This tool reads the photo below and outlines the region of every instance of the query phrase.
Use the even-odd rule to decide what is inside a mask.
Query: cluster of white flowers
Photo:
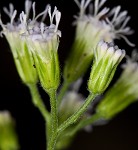
[[[127,36],[132,34],[133,31],[127,24],[131,17],[126,15],[129,13],[126,11],[121,11],[121,6],[117,6],[112,9],[103,6],[107,0],[74,0],[80,9],[79,15],[75,16],[76,34],[69,56],[66,61],[63,70],[63,82],[61,88],[57,93],[60,83],[61,73],[58,56],[59,39],[61,36],[61,31],[58,29],[61,18],[61,12],[55,7],[53,11],[49,3],[42,12],[36,15],[35,1],[33,3],[29,0],[25,0],[25,11],[22,11],[17,18],[17,11],[11,3],[8,10],[5,6],[4,11],[9,17],[11,21],[6,24],[3,23],[0,14],[0,24],[2,28],[1,35],[5,36],[10,46],[18,72],[22,81],[30,90],[30,91],[34,105],[39,109],[46,122],[47,138],[47,150],[64,149],[69,145],[77,131],[90,125],[98,120],[106,119],[109,120],[138,98],[138,91],[137,93],[138,85],[138,55],[134,51],[132,54],[132,59],[128,58],[127,63],[123,66],[124,70],[121,76],[117,82],[97,106],[93,114],[88,110],[92,109],[91,104],[96,97],[104,93],[112,80],[119,64],[127,53],[114,44],[114,39],[124,39],[128,45],[133,46],[135,45],[128,40]],[[83,97],[79,92],[83,76],[91,65],[91,70],[89,79],[87,84],[89,93],[87,98]],[[51,108],[50,113],[45,106],[37,88],[38,81],[40,81],[41,86],[49,96],[49,99]],[[1,113],[0,111],[0,126],[5,121],[11,118],[7,112]],[[44,22],[47,16],[49,17],[49,26]],[[0,147],[1,145],[1,137],[0,139]],[[132,78],[129,81],[128,78]],[[17,145],[16,140],[15,143]]]
[[[91,23],[91,27],[94,28],[95,31],[100,31],[104,33],[103,36],[103,40],[110,42],[111,42],[115,39],[118,39],[123,38],[130,46],[134,46],[134,44],[129,41],[126,36],[127,35],[131,35],[133,32],[130,27],[127,27],[127,24],[131,17],[126,15],[129,13],[126,11],[122,11],[121,13],[121,6],[118,6],[112,9],[110,9],[106,7],[102,8],[105,3],[108,0],[95,0],[92,4],[91,1],[93,0],[81,0],[81,2],[78,1],[80,0],[75,0],[76,3],[80,9],[80,11],[79,16],[75,16],[77,20],[76,23],[78,24],[83,22],[87,23]],[[88,13],[87,15],[86,11],[88,7]],[[81,24],[80,28],[84,27]]]
[[[7,36],[9,32],[15,33],[13,32],[15,32],[21,35],[28,34],[32,39],[33,40],[37,40],[46,41],[50,39],[56,34],[61,37],[61,33],[58,29],[59,21],[60,23],[61,13],[57,10],[56,6],[53,13],[51,13],[51,6],[49,5],[46,6],[45,10],[36,16],[35,7],[35,1],[32,5],[32,2],[28,0],[26,0],[25,3],[25,13],[23,10],[20,14],[19,17],[16,22],[15,20],[17,15],[17,10],[14,10],[14,6],[11,4],[9,4],[9,10],[5,7],[4,6],[4,11],[10,18],[10,23],[8,23],[5,25],[3,24],[1,19],[0,18],[0,23],[3,29],[2,33],[6,36]],[[46,19],[47,14],[49,14],[50,20],[50,26],[48,26],[45,24],[44,23],[45,17]],[[33,10],[33,15],[32,19],[29,18],[31,7]],[[42,16],[42,18],[40,22],[36,20]],[[56,24],[53,23],[54,17],[55,17]]]
[[[16,19],[17,14],[17,10],[14,10],[14,6],[11,4],[9,4],[9,11],[5,6],[4,8],[4,12],[9,16],[10,20],[10,22],[5,25],[3,23],[0,17],[0,24],[2,28],[3,29],[1,33],[4,34],[10,46],[15,60],[16,66],[21,78],[24,83],[32,83],[37,82],[37,76],[36,69],[34,69],[33,64],[34,64],[34,60],[32,56],[32,52],[35,53],[39,54],[42,59],[46,62],[49,61],[52,52],[57,52],[59,41],[59,37],[61,37],[61,33],[58,29],[59,21],[60,23],[61,13],[57,10],[56,6],[52,14],[51,10],[51,6],[50,5],[46,5],[45,10],[39,14],[37,15],[36,16],[35,5],[35,1],[33,4],[30,0],[26,0],[25,3],[25,11],[23,11],[19,14],[19,18]],[[47,15],[49,15],[50,20],[50,24],[48,27],[44,22]],[[33,13],[31,20],[30,17],[31,8]],[[41,21],[37,21],[41,18],[42,16]]]

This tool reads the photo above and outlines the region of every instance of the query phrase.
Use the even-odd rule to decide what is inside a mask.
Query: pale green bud
[[[133,33],[131,29],[128,27],[126,27],[127,23],[130,19],[131,18],[127,16],[127,11],[120,12],[121,8],[120,6],[116,7],[112,10],[110,12],[108,8],[106,8],[106,7],[102,9],[103,4],[107,1],[103,0],[100,0],[102,1],[96,0],[91,2],[91,0],[81,0],[81,2],[78,1],[80,0],[75,0],[76,3],[80,9],[80,11],[79,16],[76,16],[77,19],[75,23],[76,27],[76,33],[74,42],[70,53],[69,56],[66,61],[63,75],[65,80],[70,83],[73,82],[79,78],[83,76],[89,67],[92,61],[94,53],[93,49],[95,49],[95,48],[99,42],[99,41],[103,40],[107,42],[111,42],[115,39],[119,39],[121,38],[125,39],[128,44],[132,46],[134,46],[134,44],[130,43],[126,37],[125,35],[129,35]],[[88,14],[86,14],[87,8],[89,8]]]
[[[133,63],[133,60],[129,60],[124,66],[124,71],[123,71],[121,76],[115,84],[111,89],[109,89],[105,95],[105,96],[102,100],[97,107],[97,113],[98,113],[103,117],[107,119],[110,119],[116,115],[120,112],[122,111],[132,103],[136,101],[138,98],[138,64],[135,60]],[[137,57],[138,59],[138,55],[137,53]]]
[[[116,69],[118,65],[124,57],[125,55],[125,51],[123,50],[118,49],[118,47],[116,46],[112,46],[112,45],[110,42],[109,44],[105,42],[100,42],[96,48],[94,50],[94,54],[95,58],[93,63],[92,68],[90,75],[90,77],[88,83],[88,87],[89,91],[96,94],[100,94],[104,92],[110,83],[115,73]]]
[[[18,141],[17,136],[15,132],[14,126],[14,122],[9,113],[10,112],[5,111],[1,111],[3,112],[0,112],[0,150],[15,150],[19,149]]]

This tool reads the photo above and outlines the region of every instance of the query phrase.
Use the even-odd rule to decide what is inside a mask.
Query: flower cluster
[[[116,72],[117,68],[126,54],[126,50],[121,50],[118,46],[114,44],[114,39],[124,39],[129,46],[135,46],[127,39],[127,35],[131,35],[133,31],[127,24],[131,17],[127,16],[127,11],[121,11],[121,5],[111,9],[104,7],[106,0],[75,0],[76,3],[80,10],[79,14],[75,18],[74,24],[76,25],[76,30],[75,39],[72,46],[71,51],[65,63],[63,70],[63,82],[61,85],[60,76],[62,71],[60,68],[58,54],[59,40],[61,36],[61,31],[58,29],[61,17],[61,12],[55,7],[52,13],[51,5],[46,5],[45,10],[36,16],[35,3],[33,3],[29,0],[25,0],[25,11],[22,11],[17,18],[17,10],[14,10],[13,4],[9,4],[9,10],[4,6],[4,12],[10,17],[10,22],[5,25],[0,17],[0,24],[2,28],[1,34],[5,36],[10,46],[18,73],[23,83],[29,88],[33,103],[39,110],[45,120],[47,141],[47,150],[62,149],[66,149],[70,144],[77,132],[81,129],[88,129],[92,124],[94,125],[101,120],[107,120],[111,119],[130,104],[138,99],[138,65],[137,61],[138,55],[134,51],[132,54],[132,59],[128,58],[127,63],[123,67],[124,69],[118,81],[108,90],[95,108],[90,106],[95,99],[106,91]],[[0,113],[0,146],[7,142],[5,137],[12,132],[9,128],[10,118],[5,112],[4,114]],[[79,90],[82,83],[83,76],[91,65],[90,76],[87,83],[88,95],[86,99]],[[44,90],[48,94],[51,108],[50,111],[46,108],[40,92],[38,89],[37,84],[39,81]],[[48,25],[44,22],[48,14],[50,24]],[[14,141],[13,142],[14,146],[17,144],[14,135],[13,137]],[[2,147],[2,150],[9,149],[9,148]],[[30,15],[31,10],[33,13],[31,18]],[[3,129],[8,131],[9,133],[3,131]],[[93,111],[94,108],[97,111]],[[12,128],[12,123],[10,125]],[[12,140],[8,138],[9,141]]]
[[[41,82],[42,80],[42,85],[45,89],[56,88],[58,87],[59,81],[59,72],[58,59],[57,52],[59,41],[59,37],[61,37],[61,33],[58,29],[59,22],[61,17],[61,13],[58,11],[56,7],[55,8],[53,13],[51,13],[51,6],[47,5],[45,10],[41,13],[36,16],[35,9],[35,3],[32,4],[32,2],[28,0],[26,0],[25,3],[25,12],[23,11],[20,13],[19,18],[17,22],[16,23],[15,18],[17,14],[17,10],[14,10],[14,8],[12,4],[8,5],[10,10],[4,7],[4,10],[6,14],[10,17],[10,22],[5,25],[4,25],[1,20],[1,25],[3,29],[2,33],[4,34],[6,38],[10,45],[13,55],[18,72],[22,80],[25,84],[36,84],[38,80],[38,75]],[[45,20],[47,14],[49,14],[50,20],[50,26],[48,26],[42,22]],[[32,6],[33,12],[33,18],[31,19],[30,20],[29,15],[31,8]],[[42,16],[42,18],[41,22],[38,22],[37,19]],[[56,25],[54,24],[53,23],[54,17],[56,21]],[[45,78],[43,74],[48,74]],[[43,69],[44,72],[40,71]]]

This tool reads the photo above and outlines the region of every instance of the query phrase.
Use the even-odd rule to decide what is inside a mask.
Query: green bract
[[[109,43],[109,44],[104,42],[100,42],[96,48],[94,50],[94,54],[95,58],[92,66],[92,70],[90,74],[90,77],[88,83],[88,88],[90,92],[100,94],[104,92],[110,83],[113,77],[115,72],[118,65],[121,61],[125,55],[125,51],[123,50],[118,49],[118,47],[116,46],[111,46],[113,45]]]
[[[38,80],[38,78],[36,70],[34,66],[34,62],[31,51],[28,48],[26,41],[22,39],[21,38],[19,34],[20,33],[12,32],[6,33],[5,31],[4,35],[5,33],[6,38],[8,41],[10,45],[13,55],[16,66],[17,69],[20,76],[20,77],[25,84],[36,84]]]
[[[46,42],[34,41],[30,41],[29,39],[29,43],[28,43],[33,52],[34,62],[35,60],[35,66],[37,70],[42,87],[46,90],[55,89],[57,89],[59,84],[60,77],[59,66],[58,56],[57,52],[58,44],[58,39],[54,39],[54,38],[49,41],[45,43]],[[56,46],[52,46],[55,44],[57,44]],[[55,38],[57,38],[56,36]]]

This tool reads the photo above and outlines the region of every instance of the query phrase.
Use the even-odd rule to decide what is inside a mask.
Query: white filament
[[[25,12],[28,19],[30,12],[31,9],[32,3],[30,0],[26,0],[25,3]]]
[[[44,21],[46,17],[48,12],[49,4],[48,4],[45,9],[45,13],[44,13],[41,21],[43,22]]]
[[[10,3],[9,6],[9,10],[5,7],[3,8],[4,12],[9,16],[10,19],[12,16],[14,11],[14,7],[13,4]]]
[[[61,17],[61,12],[57,11],[56,14],[56,22],[55,33],[57,31]]]
[[[33,13],[33,19],[31,20],[34,20],[36,15],[35,7],[35,3],[34,1],[32,5]]]
[[[83,16],[89,4],[90,4],[91,0],[81,0],[81,2],[78,1],[80,0],[74,0],[77,5],[80,9],[80,16]]]
[[[11,18],[11,24],[13,24],[15,18],[17,13],[17,9],[16,11],[15,9]]]

